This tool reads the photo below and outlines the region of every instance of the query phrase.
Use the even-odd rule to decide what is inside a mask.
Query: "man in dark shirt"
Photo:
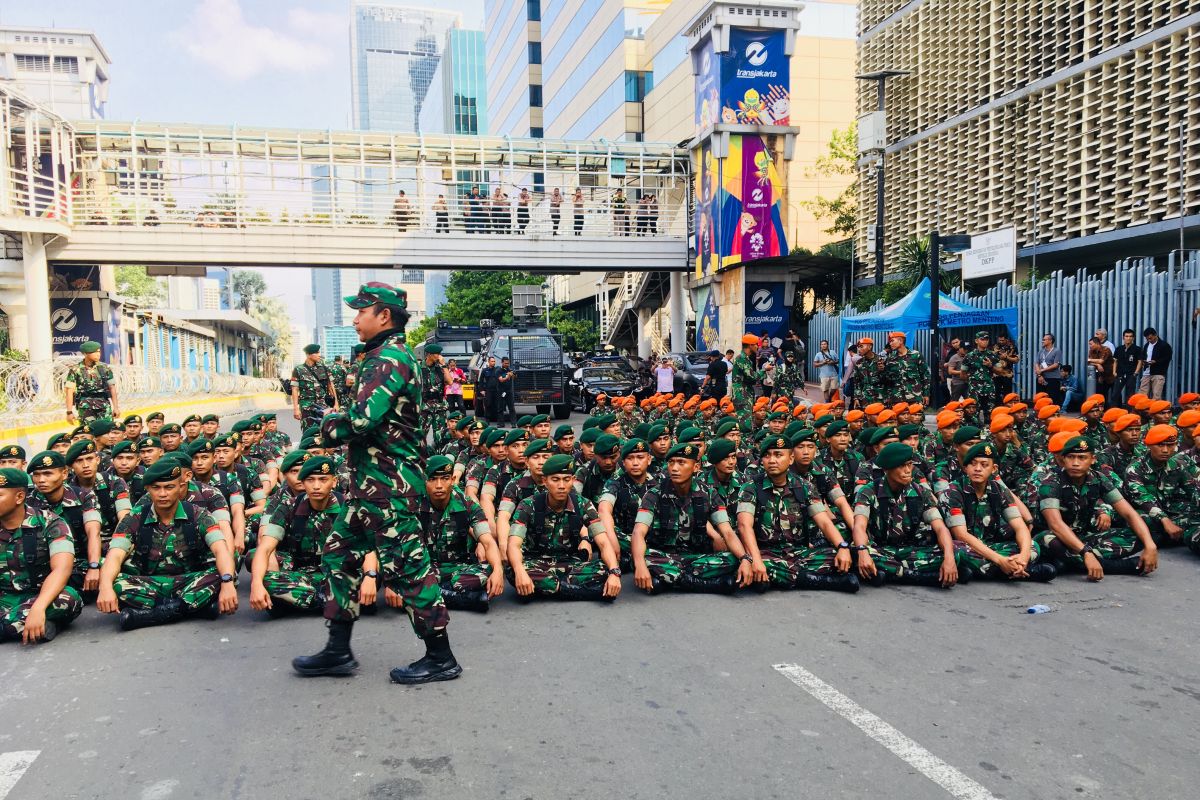
[[[495,421],[498,413],[500,396],[500,385],[498,381],[498,370],[494,356],[488,358],[487,365],[481,372],[480,381],[484,394],[484,401],[485,415],[489,421]]]
[[[702,393],[705,398],[719,399],[726,395],[727,384],[726,377],[728,368],[719,351],[714,350],[709,353],[709,362],[702,388]]]
[[[1172,356],[1172,349],[1170,345],[1159,337],[1156,330],[1152,327],[1147,327],[1143,333],[1146,342],[1144,359],[1145,369],[1140,384],[1139,391],[1154,400],[1164,399],[1166,375]]]
[[[1124,406],[1125,402],[1129,396],[1135,393],[1138,377],[1143,369],[1144,355],[1143,350],[1135,344],[1135,332],[1131,329],[1124,329],[1122,343],[1114,352],[1114,358],[1116,369],[1116,377],[1111,388],[1111,397],[1107,400],[1110,407]]]
[[[516,372],[511,368],[509,357],[503,357],[497,372],[497,378],[500,386],[501,398],[498,405],[499,413],[502,422],[506,415],[509,423],[514,425],[516,418],[515,409],[515,384]]]

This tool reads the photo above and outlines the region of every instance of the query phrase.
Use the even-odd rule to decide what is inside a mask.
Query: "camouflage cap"
[[[523,455],[527,458],[541,452],[547,452],[551,449],[549,440],[543,439],[533,439],[526,447]]]
[[[903,465],[914,460],[915,452],[912,447],[898,442],[894,442],[884,446],[875,459],[876,465],[882,469],[889,470]]]
[[[352,308],[359,309],[365,308],[375,305],[379,305],[401,309],[407,309],[407,293],[404,289],[395,287],[382,282],[373,281],[361,285],[356,295],[344,297],[345,303]]]
[[[453,470],[454,462],[450,457],[443,455],[435,455],[428,460],[425,466],[425,471],[427,479],[431,479],[437,477],[449,477],[453,475]]]
[[[74,443],[68,450],[63,459],[67,465],[71,465],[80,457],[84,455],[95,454],[97,450],[94,440],[88,439]]]
[[[28,487],[28,477],[18,469],[12,468],[2,468],[0,471],[0,489],[15,489],[25,491]]]
[[[143,485],[147,487],[153,484],[175,480],[180,478],[182,474],[182,466],[173,458],[162,458],[146,469],[143,475]]]
[[[963,461],[964,466],[979,458],[994,458],[995,454],[994,446],[989,442],[979,442],[971,447],[964,456]]]
[[[640,438],[631,438],[624,443],[621,448],[621,457],[624,458],[633,454],[649,452],[646,441]]]
[[[312,456],[303,450],[295,450],[288,453],[283,457],[280,468],[282,472],[286,473],[301,465]]]
[[[727,458],[735,453],[736,447],[735,443],[731,440],[725,439],[717,439],[708,446],[705,454],[707,461],[711,464],[715,464]]]
[[[0,459],[16,459],[25,460],[26,454],[25,449],[18,445],[8,445],[0,449]]]
[[[336,472],[333,460],[325,456],[314,456],[305,460],[299,474],[300,480],[304,480],[309,477],[314,475],[327,476],[334,476]]]
[[[98,342],[92,341],[86,341],[79,346],[79,353],[88,354],[99,352],[102,346]]]
[[[559,474],[572,474],[574,470],[574,460],[570,455],[564,454],[557,454],[550,457],[543,466],[543,475],[548,477]]]

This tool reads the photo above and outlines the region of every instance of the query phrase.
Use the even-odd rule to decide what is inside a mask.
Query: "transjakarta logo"
[[[758,67],[763,65],[767,59],[769,54],[763,43],[755,41],[748,44],[744,54],[746,58],[752,66]]]
[[[701,74],[706,76],[710,72],[711,66],[711,53],[706,50],[702,54]]]
[[[57,331],[68,332],[74,329],[79,322],[74,312],[68,308],[62,308],[55,311],[52,316],[52,325]]]
[[[765,289],[761,289],[754,292],[751,299],[751,304],[756,312],[765,313],[771,310],[773,306],[773,300],[772,291]]]
[[[762,189],[757,188],[752,191],[752,197],[753,201],[760,202],[764,199],[764,194]]]

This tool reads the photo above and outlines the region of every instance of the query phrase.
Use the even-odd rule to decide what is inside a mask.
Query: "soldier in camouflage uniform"
[[[1017,487],[1023,485],[1030,475],[1034,465],[1029,450],[1016,434],[1014,418],[1006,414],[999,414],[992,418],[989,428],[995,451],[993,457],[996,467],[1001,478],[1008,487]]]
[[[906,346],[906,333],[895,330],[888,335],[888,350],[885,360],[884,381],[889,389],[888,403],[895,404],[899,402],[908,403],[928,403],[927,389],[929,381],[929,371],[921,353]]]
[[[1035,538],[1048,558],[1053,559],[1057,566],[1085,570],[1089,580],[1101,580],[1105,574],[1149,574],[1157,568],[1157,548],[1144,521],[1124,498],[1112,480],[1103,473],[1094,469],[1094,446],[1086,437],[1074,436],[1064,443],[1059,455],[1062,466],[1055,464],[1040,474],[1036,469],[1032,478],[1038,501],[1038,517],[1035,521]],[[1102,502],[1109,504],[1128,526],[1099,530],[1096,525],[1096,507]]]
[[[795,351],[789,350],[784,353],[784,362],[781,368],[776,370],[774,377],[773,397],[777,400],[784,400],[790,403],[793,399],[797,390],[803,387],[803,367],[797,360]]]
[[[818,459],[819,463],[830,470],[838,484],[847,497],[852,497],[856,487],[856,475],[861,463],[861,456],[851,448],[851,435],[848,423],[844,420],[836,420],[825,427],[826,447]]]
[[[322,455],[288,466],[298,466],[302,491],[288,500],[277,504],[269,516],[264,517],[251,567],[250,605],[254,610],[267,610],[273,618],[293,609],[308,612],[323,612],[329,597],[321,562],[323,547],[342,508],[341,499],[335,491],[337,480],[332,460]],[[372,551],[364,560],[364,577],[359,594],[359,604],[370,605],[375,602],[378,559]],[[269,568],[273,556],[277,557],[277,569]]]
[[[506,432],[502,429],[494,429],[486,431],[480,438],[483,454],[471,459],[467,466],[463,482],[464,491],[468,498],[477,502],[481,502],[481,491],[487,476],[491,469],[507,460],[507,447],[505,443]]]
[[[253,544],[247,549],[247,537],[246,498],[241,483],[235,474],[217,468],[216,455],[216,443],[223,440],[219,437],[213,440],[202,438],[188,447],[187,451],[192,460],[191,467],[191,481],[201,489],[210,488],[220,493],[224,499],[229,516],[229,533],[232,538],[232,548],[236,562],[241,555],[253,559]]]
[[[739,468],[737,445],[729,438],[718,438],[710,442],[706,448],[704,456],[708,466],[702,470],[698,478],[700,485],[713,494],[727,509],[736,507],[738,492],[748,479]]]
[[[597,501],[607,481],[616,475],[620,451],[620,439],[610,434],[603,434],[597,438],[592,461],[575,472],[574,479],[574,489],[585,499],[593,503]]]
[[[594,404],[588,413],[588,417],[598,417],[606,415],[610,412],[607,394],[601,393],[596,395]]]
[[[1114,422],[1111,429],[1117,437],[1117,441],[1104,447],[1096,456],[1096,465],[1111,474],[1119,483],[1123,483],[1128,467],[1135,459],[1141,435],[1140,418],[1135,414],[1125,414]]]
[[[740,411],[750,409],[754,400],[756,384],[766,376],[766,371],[757,369],[756,362],[759,341],[758,337],[748,334],[742,337],[742,352],[735,357],[733,364],[731,382],[731,394],[734,405]]]
[[[629,555],[632,529],[642,496],[650,484],[650,469],[652,457],[646,442],[638,437],[627,441],[621,447],[621,469],[604,484],[596,503],[599,516],[607,534],[618,545],[622,567],[629,569]]]
[[[106,550],[108,542],[117,524],[131,510],[131,500],[127,484],[120,477],[99,471],[99,455],[94,442],[85,440],[72,445],[64,459],[71,471],[67,485],[79,495],[89,491],[95,496],[101,516],[101,551]]]
[[[674,446],[668,456],[667,476],[649,487],[642,499],[631,535],[631,553],[637,587],[649,593],[667,590],[732,594],[737,586],[738,558],[725,548],[735,537],[726,508],[714,493],[700,484],[695,475],[700,451],[695,444],[685,443]]]
[[[976,333],[975,350],[969,351],[962,363],[962,371],[967,373],[967,394],[977,402],[980,419],[987,420],[996,400],[996,389],[993,370],[999,359],[990,348],[990,334],[983,329]]]
[[[1124,493],[1146,523],[1156,544],[1163,547],[1187,544],[1195,551],[1200,550],[1200,507],[1197,502],[1200,497],[1200,467],[1178,453],[1178,430],[1170,425],[1157,425],[1150,428],[1142,441],[1146,446],[1145,452],[1135,458],[1125,471]]]
[[[497,541],[507,550],[507,538],[512,516],[521,502],[544,487],[543,465],[553,454],[548,440],[536,438],[527,442],[521,454],[521,460],[525,467],[507,482],[497,499],[493,498],[496,503],[495,531]]]
[[[504,460],[498,462],[486,472],[480,492],[480,501],[488,521],[498,533],[498,543],[506,545],[503,534],[499,531],[497,523],[498,505],[509,483],[519,477],[525,470],[524,450],[530,443],[529,433],[522,428],[516,428],[504,434],[504,442],[506,453]]]
[[[1011,494],[1003,489],[993,478],[998,453],[990,442],[980,442],[969,448],[964,457],[963,472],[951,481],[945,492],[942,510],[951,533],[970,548],[962,558],[963,569],[969,572],[969,577],[1048,581],[1057,576],[1057,569],[1051,564],[1038,562],[1040,550],[1032,541],[1031,535]]]
[[[891,392],[885,384],[886,376],[886,359],[874,352],[874,341],[869,337],[862,337],[858,343],[860,360],[855,367],[853,378],[854,384],[854,404],[860,408],[883,402]]]
[[[740,491],[737,501],[737,522],[740,544],[751,558],[739,563],[739,584],[746,585],[752,581],[756,588],[811,589],[856,592],[859,588],[858,578],[851,572],[850,544],[836,528],[828,508],[814,492],[811,484],[791,471],[793,456],[792,442],[785,436],[769,436],[759,448],[765,475],[748,483]],[[729,549],[740,558],[738,542],[728,541]]]
[[[234,580],[234,563],[219,526],[207,512],[180,500],[183,470],[173,458],[163,458],[146,470],[145,480],[150,502],[137,505],[116,528],[101,571],[97,609],[105,613],[121,613],[122,631],[174,622],[185,617],[215,618],[218,613],[235,613],[238,601]],[[208,559],[209,552],[215,560],[215,568]]]
[[[64,386],[67,409],[67,421],[74,424],[77,418],[84,423],[94,419],[109,418],[119,414],[115,375],[108,365],[100,363],[100,344],[90,341],[79,346],[83,360],[68,370]]]
[[[959,581],[959,561],[965,553],[965,546],[956,547],[940,513],[937,502],[928,486],[913,481],[913,449],[907,445],[894,442],[883,447],[873,463],[884,473],[880,481],[861,483],[856,492],[853,549],[857,554],[857,567],[861,578],[878,585],[884,577],[893,582],[949,588]]]
[[[818,436],[815,430],[804,427],[788,437],[792,444],[790,470],[794,475],[810,485],[815,501],[824,503],[829,510],[833,523],[842,537],[848,538],[853,526],[853,509],[836,473],[819,458]]]
[[[449,608],[487,612],[490,607],[490,599],[503,593],[504,585],[502,559],[490,526],[480,505],[466,497],[453,481],[452,463],[446,456],[433,456],[426,465],[426,492],[420,503],[419,511],[426,545],[437,570],[444,600]],[[530,459],[529,464],[537,463],[540,476],[541,459]],[[483,559],[478,558],[476,554],[482,547]]]
[[[422,402],[422,414],[419,431],[422,443],[425,443],[427,432],[435,432],[445,428],[446,401],[445,392],[447,381],[445,369],[442,363],[442,345],[435,343],[430,343],[424,347],[424,358],[420,365],[420,379]]]
[[[546,483],[545,489],[522,501],[514,514],[508,537],[509,578],[521,599],[529,600],[536,596],[548,596],[568,600],[614,600],[621,590],[618,557],[591,502],[581,497],[572,488],[572,458],[559,454],[548,459],[544,467]],[[594,549],[599,551],[599,561],[595,557]]]
[[[302,675],[346,674],[358,667],[348,644],[359,611],[358,590],[368,552],[377,552],[385,585],[401,595],[415,633],[425,641],[427,655],[410,665],[391,670],[391,680],[401,683],[419,683],[457,678],[462,670],[451,652],[446,632],[449,617],[439,587],[438,576],[421,536],[418,506],[424,483],[419,427],[421,390],[415,357],[404,339],[404,328],[408,319],[406,291],[373,281],[345,300],[357,313],[354,324],[365,349],[354,404],[343,413],[332,414],[322,423],[322,440],[329,446],[347,445],[352,481],[345,506],[327,541],[322,560],[332,594],[325,611],[331,633],[324,649],[314,656],[295,658],[292,666]]]
[[[102,516],[95,496],[90,490],[76,489],[66,483],[68,472],[66,460],[61,454],[45,450],[31,458],[26,470],[35,491],[28,495],[27,503],[40,511],[52,513],[66,521],[71,530],[76,550],[75,566],[70,581],[71,587],[90,596],[98,587],[100,563],[103,555],[102,530]]]
[[[329,372],[340,407],[348,407],[351,401],[351,393],[352,384],[348,384],[347,380],[349,373],[348,368],[341,355],[337,355],[329,366]]]
[[[320,358],[320,345],[310,344],[303,347],[306,357],[304,362],[295,366],[291,376],[291,395],[294,417],[302,422],[302,427],[319,424],[332,405],[334,412],[340,408],[330,372]]]
[[[30,507],[25,503],[28,492],[26,475],[17,468],[0,468],[0,642],[19,640],[27,644],[53,640],[61,626],[67,625],[82,613],[83,603],[78,594],[68,585],[73,569],[75,549],[70,529],[62,519]]]

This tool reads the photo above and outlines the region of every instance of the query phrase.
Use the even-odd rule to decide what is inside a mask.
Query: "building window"
[[[541,4],[540,0],[527,0],[527,21],[541,21]]]
[[[542,62],[541,42],[528,42],[528,58],[529,64],[536,64],[540,65]]]
[[[539,126],[540,127],[535,127],[531,126],[530,131],[530,138],[544,138],[544,128]]]
[[[538,84],[531,84],[529,87],[529,101],[530,107],[542,107],[542,85]]]
[[[34,55],[16,54],[17,71],[33,73],[51,73],[51,61],[48,55]],[[79,71],[78,58],[73,56],[56,56],[53,62],[53,72],[57,74],[78,75]]]
[[[642,102],[647,94],[653,87],[653,73],[646,71],[625,71],[625,102]]]

